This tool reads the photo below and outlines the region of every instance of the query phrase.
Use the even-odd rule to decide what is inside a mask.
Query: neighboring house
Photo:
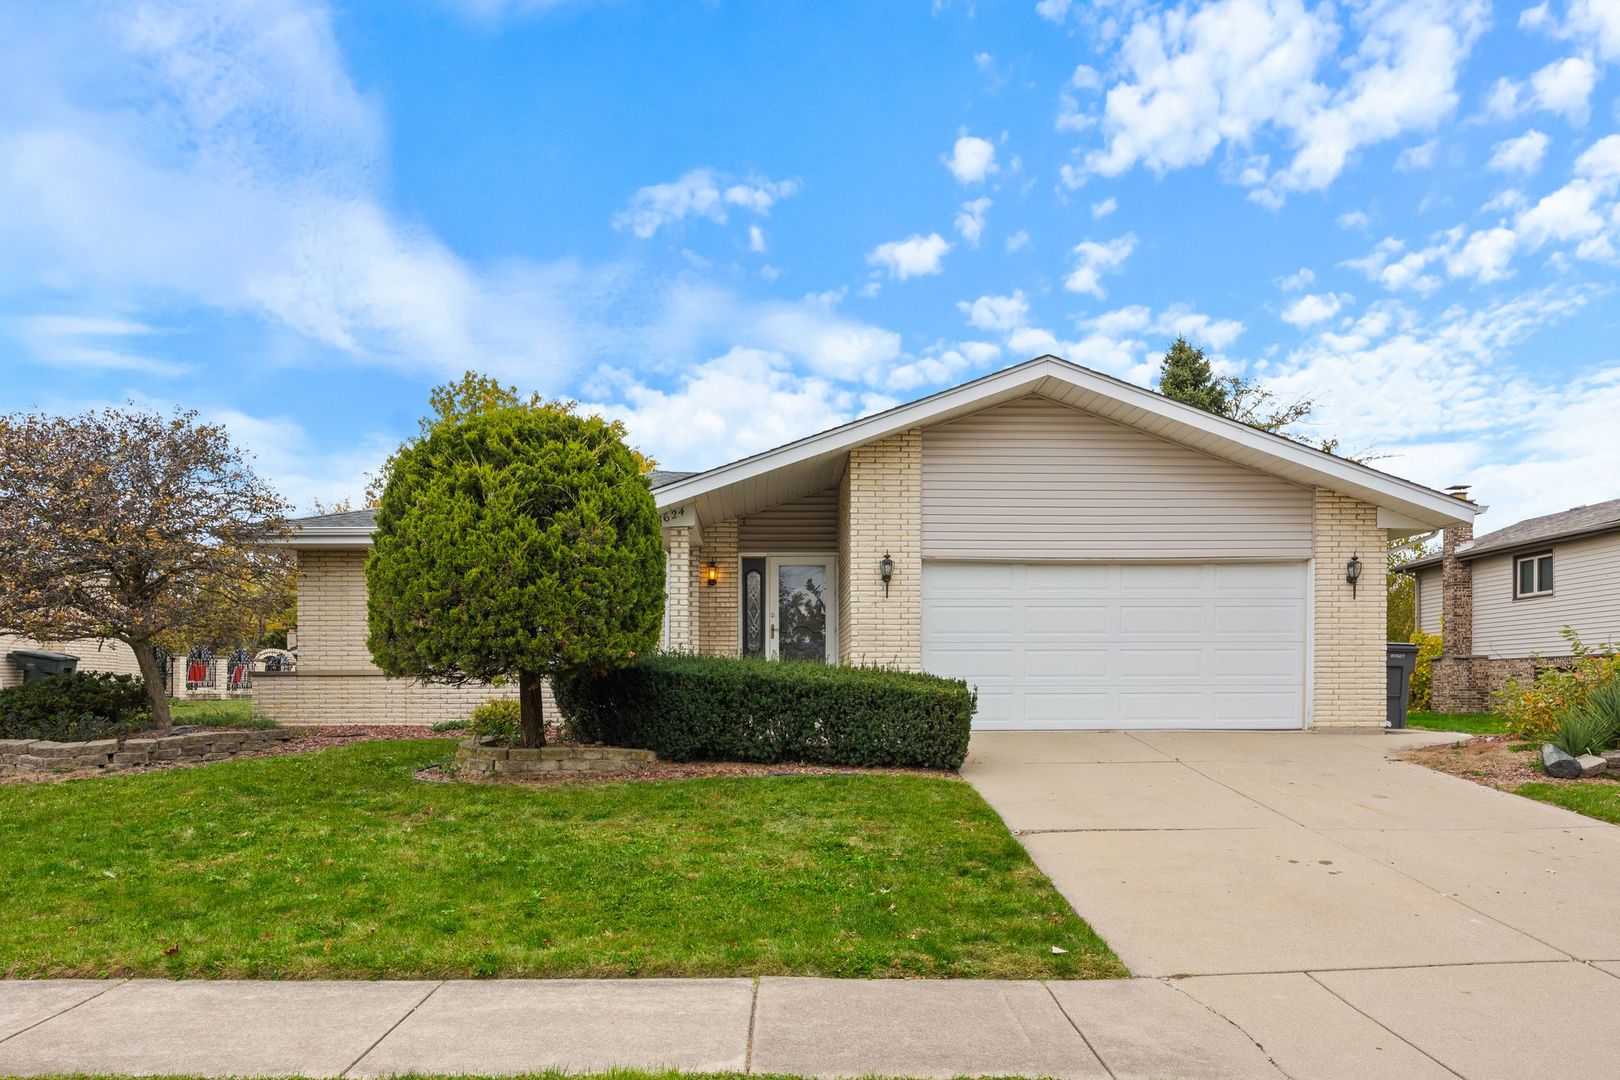
[[[138,663],[132,650],[122,642],[109,639],[77,639],[66,641],[45,643],[20,636],[0,634],[0,690],[23,682],[23,672],[9,656],[13,651],[46,651],[71,654],[79,658],[76,669],[80,671],[140,675]]]
[[[665,646],[673,650],[888,666],[966,678],[980,693],[976,726],[987,728],[1285,728],[1382,725],[1385,689],[1385,591],[1381,582],[1387,538],[1470,522],[1478,507],[1445,494],[1186,405],[1054,357],[1044,357],[700,474],[653,474],[667,557]],[[454,691],[383,680],[366,655],[364,566],[372,519],[360,512],[298,521],[291,544],[299,560],[298,674],[258,680],[254,694],[274,716],[424,721],[461,713],[488,689]],[[1358,587],[1346,580],[1352,558],[1367,568]]]
[[[1416,579],[1416,623],[1422,631],[1442,634],[1442,654],[1434,664],[1433,707],[1442,712],[1483,711],[1508,679],[1532,679],[1540,667],[1568,665],[1573,659],[1564,628],[1571,628],[1587,646],[1598,647],[1620,642],[1620,500],[1610,500],[1520,522],[1474,539],[1471,524],[1463,521],[1445,530],[1441,552],[1406,564],[1400,569]]]

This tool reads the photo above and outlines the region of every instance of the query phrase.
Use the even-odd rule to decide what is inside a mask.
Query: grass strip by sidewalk
[[[1507,722],[1505,718],[1495,714],[1453,714],[1422,712],[1410,712],[1407,717],[1407,724],[1409,728],[1480,735],[1487,734],[1506,734]]]
[[[356,744],[324,751],[121,777],[0,787],[1,972],[12,977],[142,975],[178,977],[322,978],[698,976],[785,974],[866,977],[1090,978],[1124,976],[1122,964],[1059,895],[976,792],[958,779],[900,775],[786,776],[542,787],[422,783],[412,773],[449,756],[451,741],[426,739]]]

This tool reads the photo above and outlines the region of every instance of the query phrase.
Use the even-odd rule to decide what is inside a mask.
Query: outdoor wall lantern
[[[1346,581],[1352,586],[1352,598],[1356,596],[1356,587],[1362,572],[1362,565],[1358,555],[1353,554],[1346,566],[1345,575]]]
[[[706,583],[708,587],[715,587],[718,579],[718,571],[716,563],[712,561],[706,564]]]
[[[885,553],[880,563],[880,576],[885,588],[885,596],[889,596],[889,589],[894,570],[894,561],[888,552]]]

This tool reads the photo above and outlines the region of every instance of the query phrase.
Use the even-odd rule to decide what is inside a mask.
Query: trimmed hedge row
[[[840,667],[820,664],[670,654],[655,656],[604,674],[578,674],[555,679],[553,690],[573,736],[585,741],[652,750],[667,761],[726,760],[765,763],[788,761],[841,765],[958,768],[965,757],[976,696],[963,681],[885,669]]]
[[[44,677],[0,691],[0,739],[36,739],[73,742],[112,738],[151,726],[150,700],[142,680],[135,676],[107,673],[74,672]]]

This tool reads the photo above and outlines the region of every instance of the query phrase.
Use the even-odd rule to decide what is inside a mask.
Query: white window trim
[[[1513,561],[1513,586],[1515,599],[1535,598],[1553,595],[1554,587],[1542,588],[1540,564],[1543,559],[1554,560],[1554,553],[1545,551],[1515,557]],[[1526,562],[1533,565],[1532,575],[1538,588],[1532,591],[1521,591],[1521,568]]]

